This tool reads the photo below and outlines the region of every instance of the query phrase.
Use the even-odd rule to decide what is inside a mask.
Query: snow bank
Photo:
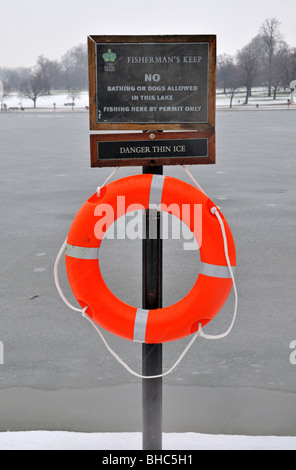
[[[245,109],[249,107],[253,108],[257,105],[262,106],[267,106],[269,107],[283,105],[287,106],[287,100],[290,95],[282,96],[280,94],[275,102],[272,98],[264,97],[262,92],[258,94],[255,92],[252,97],[250,97],[248,106],[242,106],[245,99],[245,94],[236,94],[233,101],[233,108],[241,108]],[[64,104],[71,103],[71,98],[65,93],[55,93],[48,96],[42,96],[37,99],[37,109],[53,109],[54,102],[58,110],[71,110],[71,106]],[[17,93],[13,93],[5,98],[4,101],[8,108],[20,108],[21,106],[27,109],[33,108],[33,101],[23,97],[21,98]],[[89,106],[89,96],[87,91],[82,91],[79,97],[75,99],[75,109],[85,109],[85,107]],[[229,107],[230,99],[223,94],[219,93],[217,96],[216,104],[218,109],[221,107]],[[291,108],[296,107],[292,105]]]
[[[54,102],[57,109],[71,110],[73,108],[69,105],[65,106],[65,104],[69,103],[73,100],[65,93],[61,93],[59,94],[54,94],[47,96],[40,96],[37,100],[36,104],[37,110],[41,108],[53,109]],[[23,97],[21,98],[17,93],[13,93],[4,99],[4,103],[6,103],[8,109],[11,108],[20,108],[21,106],[25,108],[33,108],[33,101],[27,98]],[[80,93],[80,96],[75,99],[75,109],[80,108],[84,108],[89,105],[89,99],[88,92],[84,91]]]
[[[84,433],[57,431],[28,431],[26,432],[4,432],[0,433],[0,450],[141,450],[142,446],[142,433]],[[192,433],[163,433],[163,450],[272,450],[296,450],[296,437],[252,436],[238,436],[212,435]]]

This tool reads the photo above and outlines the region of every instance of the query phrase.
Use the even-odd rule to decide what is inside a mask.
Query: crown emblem
[[[108,52],[107,52],[103,54],[103,58],[105,62],[114,62],[117,56],[115,53],[112,53],[111,49],[108,49]]]

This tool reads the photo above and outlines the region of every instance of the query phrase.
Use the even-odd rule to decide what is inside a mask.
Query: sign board
[[[89,62],[90,124],[90,130],[215,130],[215,91],[216,47],[216,36],[88,36]]]
[[[152,131],[147,133],[113,134],[93,134],[90,136],[91,148],[91,167],[119,166],[155,166],[185,164],[208,164],[215,163],[215,133],[210,131],[192,132],[158,132]]]

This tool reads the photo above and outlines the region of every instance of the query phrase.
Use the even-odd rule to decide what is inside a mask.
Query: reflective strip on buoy
[[[86,259],[91,260],[100,258],[99,257],[99,248],[91,248],[87,247],[75,246],[68,244],[67,244],[65,252],[66,255],[73,258],[82,259]]]
[[[201,263],[201,267],[200,274],[204,274],[203,275],[212,277],[230,279],[231,275],[228,266],[222,266],[205,263],[203,263],[205,262]],[[236,267],[232,267],[233,272],[234,274],[235,268]]]
[[[166,176],[160,175],[153,175],[150,192],[149,202],[149,206],[158,206],[161,204],[163,188],[165,177]]]
[[[134,328],[133,341],[145,343],[145,339],[147,323],[148,319],[149,310],[145,310],[138,307],[136,315]]]

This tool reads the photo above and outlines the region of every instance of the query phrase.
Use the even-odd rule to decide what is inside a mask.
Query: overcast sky
[[[0,14],[0,67],[33,66],[40,54],[49,59],[59,60],[66,51],[72,47],[85,42],[88,35],[101,34],[111,35],[120,34],[132,35],[141,34],[217,34],[218,53],[233,54],[257,34],[260,26],[265,19],[275,17],[281,21],[281,31],[289,45],[296,47],[296,26],[295,3],[291,0],[249,0],[245,1],[231,0],[151,0],[147,1],[135,0],[46,0],[13,0],[3,2]]]

